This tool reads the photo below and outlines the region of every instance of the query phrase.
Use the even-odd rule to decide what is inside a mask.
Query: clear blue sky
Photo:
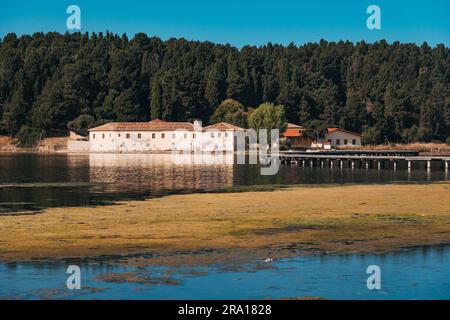
[[[82,32],[96,32],[108,30],[119,34],[126,33],[131,37],[138,32],[144,32],[151,36],[155,35],[165,39],[172,37],[182,37],[192,40],[207,40],[218,43],[228,43],[240,47],[245,44],[260,45],[268,42],[287,44],[291,42],[298,44],[318,41],[322,38],[332,41],[344,40],[372,42],[381,39],[386,39],[390,42],[395,41],[421,43],[425,41],[434,46],[437,42],[450,46],[450,0],[341,0],[337,1],[319,0],[302,1],[298,0],[225,0],[200,0],[196,1],[180,0],[126,0],[120,1],[108,0],[42,0],[38,1],[12,0],[0,0],[0,38],[10,32],[15,32],[20,35],[51,31],[66,32],[66,9],[69,4],[80,5],[82,17]],[[371,3],[380,6],[382,14],[382,30],[369,30],[366,26],[366,9]]]

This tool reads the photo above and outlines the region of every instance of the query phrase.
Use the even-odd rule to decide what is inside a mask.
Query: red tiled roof
[[[235,131],[241,131],[246,130],[238,126],[224,122],[219,122],[221,123],[218,123],[205,127],[204,130],[211,130],[228,131],[232,130]]]
[[[298,129],[289,129],[285,130],[282,134],[283,137],[300,137],[302,136],[301,129],[296,128]]]
[[[108,123],[98,127],[90,129],[89,131],[172,131],[179,130],[194,131],[194,125],[189,122],[168,122],[158,119],[148,122],[116,122]]]
[[[286,129],[281,135],[284,137],[300,137],[304,136],[302,134],[303,128],[302,126],[290,123],[287,123]]]
[[[361,136],[361,134],[349,131],[344,129],[338,128],[328,128],[327,131],[327,133],[331,133],[337,131],[345,132],[351,134]]]
[[[158,119],[148,122],[114,122],[108,123],[98,127],[90,129],[89,131],[155,131],[172,131],[179,130],[194,131],[194,124],[187,122],[168,122]],[[234,125],[222,122],[204,128],[204,130],[216,130],[225,131],[230,130],[239,131],[244,129]]]

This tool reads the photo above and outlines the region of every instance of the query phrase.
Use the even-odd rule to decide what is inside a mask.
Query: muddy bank
[[[143,201],[132,201],[110,206],[81,208],[51,208],[38,215],[0,216],[0,261],[23,261],[41,259],[57,259],[111,256],[156,255],[205,250],[216,251],[239,250],[260,252],[281,256],[301,252],[325,252],[338,253],[375,252],[395,250],[402,247],[450,242],[450,184],[444,183],[418,185],[367,185],[333,186],[325,188],[298,187],[284,190],[240,193],[177,195]]]

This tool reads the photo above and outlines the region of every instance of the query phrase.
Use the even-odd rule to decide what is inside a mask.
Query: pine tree
[[[207,81],[206,79],[205,97],[210,106],[217,106],[224,99],[225,95],[226,84],[224,71],[222,66],[218,63],[214,63],[211,68],[208,74]]]
[[[155,76],[152,81],[151,86],[150,108],[151,112],[151,119],[157,119],[161,118],[162,114],[161,89],[159,82],[159,77]]]
[[[19,36],[9,33],[0,42],[0,134],[16,135],[24,127],[23,136],[36,136],[37,130],[67,135],[67,124],[87,123],[88,116],[93,117],[95,125],[117,120],[138,121],[159,118],[170,120],[188,121],[197,118],[209,122],[222,100],[232,98],[243,103],[245,110],[214,117],[241,123],[247,112],[264,101],[284,106],[286,120],[310,127],[316,132],[327,126],[339,126],[362,133],[365,140],[372,143],[447,140],[450,128],[450,59],[450,49],[441,44],[431,47],[425,43],[420,46],[395,42],[390,44],[383,40],[374,43],[328,42],[310,43],[300,46],[292,44],[287,46],[268,44],[260,47],[246,46],[240,49],[225,45],[179,39],[163,40],[140,33],[131,39],[109,32],[104,34],[59,33],[52,32]]]

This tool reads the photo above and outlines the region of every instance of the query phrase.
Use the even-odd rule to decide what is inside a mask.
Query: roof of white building
[[[361,134],[349,131],[344,129],[338,128],[329,128],[327,129],[327,133],[330,133],[328,134],[338,131],[348,133],[354,135],[361,136]]]
[[[187,122],[168,122],[158,119],[156,119],[149,122],[113,122],[102,125],[98,127],[92,128],[88,131],[156,131],[173,131],[177,130],[194,131],[195,127],[193,123]],[[237,126],[223,122],[203,128],[206,130],[218,130],[222,131],[231,130],[245,130]]]
[[[98,127],[90,129],[89,131],[170,131],[181,130],[194,131],[194,125],[189,122],[168,122],[157,119],[149,122],[114,122],[108,123]]]
[[[212,130],[227,131],[231,130],[235,131],[239,131],[246,130],[238,126],[224,122],[220,122],[206,127],[203,129],[208,130]]]

